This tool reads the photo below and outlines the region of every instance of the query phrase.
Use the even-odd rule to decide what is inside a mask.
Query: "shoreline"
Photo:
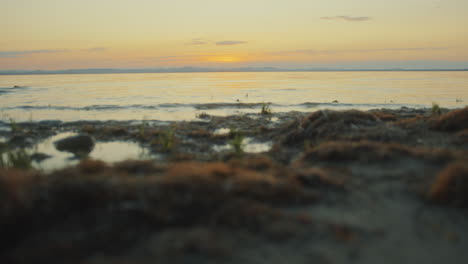
[[[40,260],[50,263],[240,263],[413,263],[417,262],[450,263],[468,261],[468,211],[468,108],[452,109],[382,109],[366,111],[355,110],[250,114],[222,117],[203,115],[198,121],[172,122],[99,121],[18,123],[13,131],[0,131],[10,149],[30,147],[58,133],[71,132],[91,136],[96,143],[114,141],[133,142],[162,158],[156,160],[124,161],[114,164],[85,159],[77,165],[47,173],[32,170],[0,169],[0,211],[2,230],[0,257],[8,263],[29,263]],[[246,137],[255,143],[271,142],[271,150],[259,153],[245,152]],[[212,145],[226,145],[230,147],[219,151]]]
[[[0,75],[53,75],[72,74],[70,75],[79,74],[129,74],[152,73],[219,73],[258,72],[302,72],[457,72],[468,71],[466,68],[440,69],[408,69],[400,68],[392,69],[394,68],[386,69],[326,69],[328,68],[320,69],[289,69],[267,68],[216,69],[189,67],[181,67],[183,68],[163,69],[76,69],[52,71],[42,70],[10,70],[0,71]]]

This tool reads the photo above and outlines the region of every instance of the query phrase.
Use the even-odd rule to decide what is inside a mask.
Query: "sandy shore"
[[[155,160],[135,160],[110,164],[84,158],[78,165],[47,173],[30,169],[0,168],[0,258],[3,263],[371,263],[464,263],[468,261],[468,114],[468,108],[433,113],[430,109],[401,109],[397,110],[347,111],[330,111],[251,114],[239,116],[220,117],[205,115],[193,122],[71,122],[45,121],[36,123],[4,124],[0,134],[5,140],[0,146],[4,153],[33,146],[46,138],[61,132],[73,132],[89,136],[97,142],[116,141],[135,142],[159,157]],[[270,146],[268,152],[248,153],[245,138],[249,143]]]

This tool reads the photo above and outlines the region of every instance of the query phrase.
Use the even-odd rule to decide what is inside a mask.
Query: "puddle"
[[[111,163],[117,162],[129,159],[142,159],[148,157],[149,153],[145,149],[140,147],[138,144],[127,142],[110,142],[100,143],[98,142],[95,146],[93,150],[90,154],[90,157],[94,159],[98,159],[106,162]]]
[[[1,125],[0,123],[0,131],[3,132],[9,132],[11,131],[11,127],[9,126]]]
[[[134,120],[130,122],[130,125],[133,125],[138,126],[143,125],[148,127],[161,126],[166,126],[170,125],[170,122],[165,121],[153,120],[147,120],[143,119],[145,120]]]
[[[253,138],[245,138],[242,143],[243,148],[244,152],[251,153],[259,153],[266,152],[270,150],[272,146],[272,142],[255,142]],[[213,150],[217,152],[228,151],[232,151],[233,147],[229,144],[225,144],[223,145],[217,145],[213,146]]]
[[[38,144],[34,147],[26,150],[29,154],[40,153],[44,154],[50,157],[41,161],[33,161],[32,165],[34,168],[41,169],[47,172],[62,168],[67,166],[76,165],[80,161],[71,153],[58,151],[55,147],[54,142],[61,139],[76,135],[78,134],[69,132],[58,134],[47,139]],[[148,151],[135,143],[118,141],[112,142],[96,142],[93,150],[89,154],[89,158],[96,159],[111,163],[117,162],[129,159],[146,159],[150,158]]]
[[[272,122],[278,122],[279,120],[279,118],[277,117],[273,117],[269,120]]]

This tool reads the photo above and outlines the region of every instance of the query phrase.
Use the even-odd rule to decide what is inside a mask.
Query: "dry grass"
[[[44,176],[29,172],[14,170],[0,170],[0,223],[3,229],[0,241],[0,254],[9,255],[8,264],[20,259],[43,261],[47,259],[48,263],[62,263],[72,259],[77,263],[83,258],[104,247],[116,250],[120,247],[129,247],[138,239],[145,238],[144,234],[157,232],[174,228],[191,228],[200,227],[237,229],[263,233],[273,232],[271,226],[278,223],[285,226],[287,230],[298,230],[287,226],[304,224],[295,214],[283,212],[280,206],[315,202],[319,197],[303,185],[294,174],[283,174],[289,170],[283,168],[276,170],[267,159],[260,158],[251,162],[229,163],[213,162],[209,163],[187,162],[180,162],[164,167],[141,161],[129,161],[110,166],[99,161],[87,160],[74,167],[66,168]],[[47,232],[47,236],[40,239],[28,239],[36,236],[36,232]],[[12,251],[20,241],[30,241],[19,248]],[[104,228],[106,234],[101,234],[100,228]],[[60,255],[56,262],[50,259]],[[138,233],[130,232],[137,227]],[[97,223],[102,223],[102,227],[96,227]],[[55,252],[52,257],[50,252]]]
[[[156,174],[161,172],[164,171],[165,167],[164,166],[153,164],[155,163],[151,161],[139,160],[127,160],[125,161],[119,162],[114,165],[115,170],[119,172],[121,172],[132,175],[147,175]]]
[[[370,141],[349,142],[347,141],[331,141],[323,143],[316,147],[307,150],[302,156],[299,161],[304,162],[308,162],[320,160],[325,161],[389,161],[407,157],[426,160],[431,162],[442,163],[462,157],[467,154],[462,152],[440,149],[431,149],[411,147],[396,143],[386,143]]]
[[[14,211],[23,210],[33,205],[29,195],[36,188],[36,184],[40,181],[40,175],[36,173],[22,170],[12,169],[0,169],[0,224],[16,212]]]
[[[396,121],[398,119],[396,115],[389,113],[388,113],[381,111],[375,111],[371,113],[377,118],[382,121]]]
[[[436,202],[455,205],[460,206],[468,206],[468,166],[466,162],[455,162],[450,164],[438,174],[436,178],[432,184],[428,192],[428,197],[432,200]]]
[[[212,134],[208,131],[205,129],[202,128],[189,132],[188,136],[189,135],[190,137],[199,138],[208,138],[212,136]]]
[[[467,144],[468,142],[468,129],[464,129],[456,134],[454,140],[455,143]]]
[[[325,140],[335,139],[350,131],[359,127],[364,127],[375,126],[379,120],[376,116],[371,113],[354,110],[344,111],[339,111],[322,110],[313,113],[301,120],[297,120],[283,127],[280,132],[287,135],[283,138],[283,144],[301,144],[306,140],[314,141],[319,138]]]
[[[332,188],[342,190],[346,188],[344,178],[342,173],[338,173],[332,170],[322,168],[318,168],[312,167],[314,168],[309,168],[300,170],[295,176],[301,183],[307,186],[318,188]]]
[[[412,128],[416,128],[426,124],[427,118],[423,116],[419,115],[413,117],[396,120],[394,124],[399,127],[407,129]]]
[[[432,129],[444,131],[459,131],[464,129],[468,129],[468,107],[451,111],[431,120],[430,126]]]

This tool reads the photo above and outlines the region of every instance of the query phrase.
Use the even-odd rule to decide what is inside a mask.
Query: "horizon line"
[[[227,68],[211,68],[199,67],[186,66],[182,67],[162,68],[79,68],[75,69],[53,70],[0,70],[0,75],[23,75],[56,74],[97,74],[142,73],[192,73],[215,72],[344,72],[348,71],[352,72],[365,71],[468,71],[468,68],[453,68],[449,69],[439,68],[394,68],[384,68],[372,69],[360,68],[356,69],[338,68],[319,68],[297,69],[288,69],[272,67],[249,67]]]

